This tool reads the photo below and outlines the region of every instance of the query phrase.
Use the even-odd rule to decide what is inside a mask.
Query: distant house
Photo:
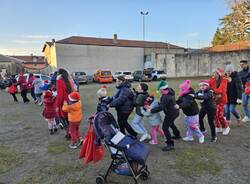
[[[31,54],[30,56],[11,56],[11,57],[22,60],[23,62],[24,67],[26,72],[35,73],[48,73],[50,72],[48,68],[47,70],[48,65],[45,61],[43,56],[36,56]]]
[[[223,45],[218,45],[211,47],[203,49],[210,52],[226,52],[239,51],[250,50],[250,40],[246,41],[242,41],[234,43],[227,44]]]
[[[22,71],[22,72],[24,71],[23,60],[22,60],[15,58],[3,55],[0,55],[0,72],[2,76],[7,75],[15,75]]]
[[[160,55],[165,54],[171,54],[184,53],[184,48],[174,45],[168,43],[160,42],[142,41],[130,40],[126,40],[118,39],[117,35],[115,34],[112,39],[102,38],[73,36],[68,38],[57,41],[53,40],[45,43],[42,52],[44,53],[45,61],[51,66],[53,70],[60,68],[65,68],[71,72],[80,71],[85,71],[89,75],[93,74],[97,69],[109,69],[113,72],[120,70],[131,70],[129,71],[141,70],[144,68],[153,67],[157,67],[157,60],[161,60]]]

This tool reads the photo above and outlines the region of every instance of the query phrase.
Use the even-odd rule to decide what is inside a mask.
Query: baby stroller
[[[99,145],[101,140],[103,140],[105,145],[111,154],[112,161],[105,175],[99,175],[96,179],[96,184],[102,184],[107,182],[107,178],[110,172],[112,171],[119,175],[132,176],[136,184],[138,183],[138,179],[147,180],[149,176],[149,172],[146,164],[146,160],[148,156],[148,150],[145,145],[134,138],[130,136],[122,134],[119,130],[118,124],[111,113],[104,111],[106,112],[101,112],[97,114],[94,120],[94,127],[96,134],[96,140]]]

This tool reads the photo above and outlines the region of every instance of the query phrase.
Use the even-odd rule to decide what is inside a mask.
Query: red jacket
[[[26,82],[26,78],[22,75],[20,75],[18,80],[17,85],[20,85],[20,90],[23,91],[28,89],[28,83]]]
[[[51,93],[47,93],[44,97],[43,101],[44,105],[44,108],[42,114],[45,117],[43,118],[50,119],[55,118],[56,116],[56,105],[54,97],[52,95],[52,91]]]
[[[58,79],[60,80],[56,80],[56,89],[57,93],[56,102],[56,106],[58,109],[58,116],[60,117],[67,118],[67,113],[62,111],[62,108],[64,104],[64,101],[69,102],[68,95],[66,91],[66,85],[62,79]]]
[[[221,103],[226,104],[228,100],[227,97],[227,84],[228,80],[224,77],[222,75],[221,80],[221,82],[218,88],[217,88],[216,84],[216,80],[215,78],[211,78],[209,81],[209,84],[215,95],[219,95],[220,97],[216,102],[217,104]]]

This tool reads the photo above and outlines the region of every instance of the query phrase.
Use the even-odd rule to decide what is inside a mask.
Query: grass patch
[[[32,127],[31,125],[27,125],[23,127],[24,130],[28,130],[33,128]]]
[[[36,175],[33,175],[35,176],[31,176],[27,179],[22,179],[16,184],[28,184],[26,183],[33,184],[37,184],[42,183],[42,181],[43,177],[39,175],[40,176]]]
[[[67,152],[69,150],[68,147],[67,142],[65,141],[52,141],[54,142],[50,142],[48,145],[47,149],[49,154],[59,154]]]
[[[3,173],[8,171],[14,168],[18,165],[23,162],[23,156],[19,154],[15,151],[5,146],[1,145],[0,146],[0,173]]]
[[[45,172],[47,173],[45,174],[52,175],[62,175],[60,176],[65,175],[71,173],[83,171],[84,167],[82,163],[78,162],[77,164],[57,164],[53,166],[48,168]]]
[[[207,174],[218,175],[221,170],[222,170],[222,166],[217,163],[215,157],[216,159],[216,154],[214,149],[208,148],[190,148],[186,149],[181,149],[175,152],[176,156],[176,161],[175,166],[176,168],[182,175],[187,176],[197,176],[203,174]]]

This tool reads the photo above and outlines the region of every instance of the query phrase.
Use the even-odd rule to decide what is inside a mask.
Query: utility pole
[[[143,18],[143,41],[145,41],[145,16],[148,15],[148,12],[144,12],[142,11],[140,12]]]

